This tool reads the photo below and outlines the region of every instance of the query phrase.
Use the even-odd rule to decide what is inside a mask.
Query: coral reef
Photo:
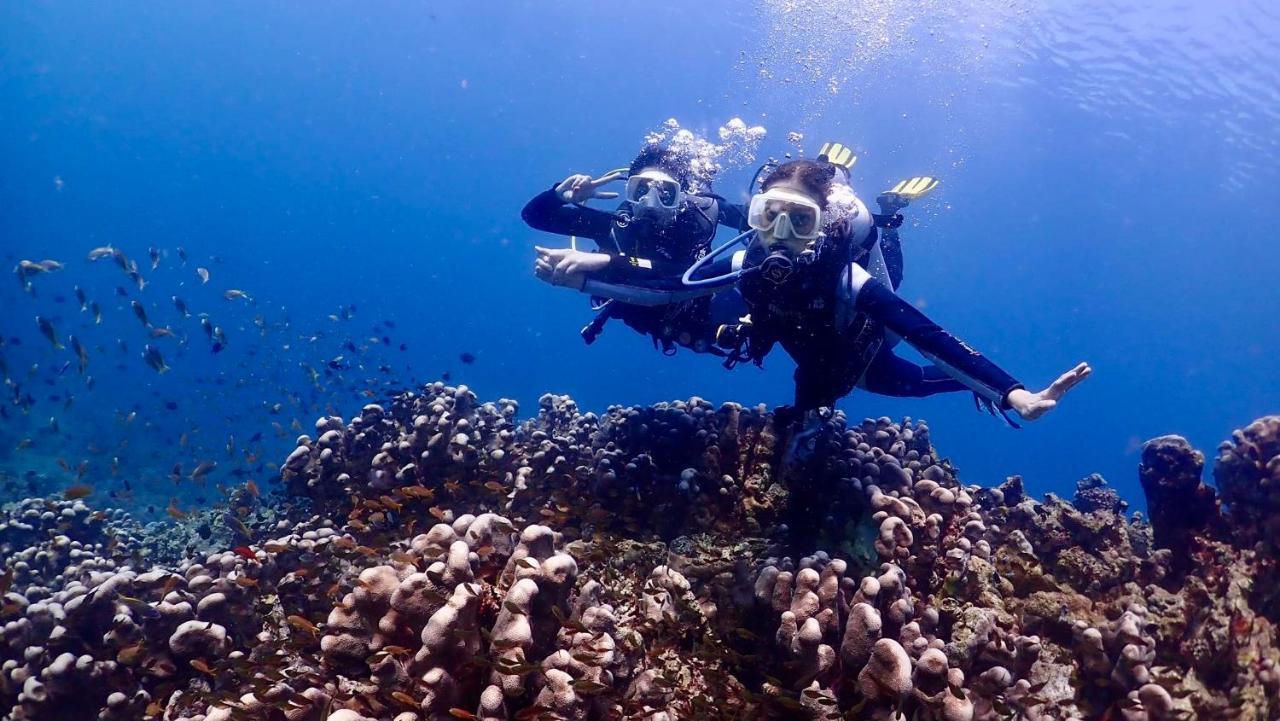
[[[993,489],[964,485],[932,446],[926,424],[880,418],[851,423],[839,412],[813,418],[801,434],[778,426],[767,409],[689,401],[584,414],[566,397],[545,396],[534,418],[520,422],[514,402],[481,403],[469,389],[435,384],[365,408],[351,421],[324,416],[282,464],[288,502],[233,525],[235,548],[169,561],[175,542],[151,554],[128,518],[73,502],[30,500],[8,507],[0,520],[6,586],[0,629],[0,709],[4,719],[103,719],[351,721],[772,718],[974,721],[1280,719],[1274,533],[1280,490],[1280,416],[1257,420],[1220,449],[1213,471],[1221,497],[1201,480],[1205,458],[1176,436],[1148,442],[1139,471],[1152,520],[1128,513],[1126,503],[1097,475],[1081,480],[1073,500],[1028,498],[1018,476]]]

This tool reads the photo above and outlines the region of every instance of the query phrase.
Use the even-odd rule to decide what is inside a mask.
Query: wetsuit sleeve
[[[537,230],[564,235],[574,235],[591,239],[604,249],[610,246],[609,240],[613,215],[607,212],[579,205],[565,203],[556,191],[552,188],[537,195],[526,204],[522,211],[522,218],[526,224]]]
[[[900,240],[896,233],[881,233],[879,241],[882,254],[892,286],[895,291],[900,287],[903,279],[904,267],[903,257]]]
[[[898,296],[890,289],[858,266],[851,265],[850,289],[854,296],[856,310],[867,314],[901,337],[949,375],[959,381],[979,395],[1007,409],[1006,399],[1010,391],[1024,387],[1016,379],[956,337],[944,330],[915,307]]]
[[[614,299],[626,303],[649,306],[667,305],[713,294],[732,286],[732,282],[722,285],[695,288],[685,286],[682,281],[683,270],[670,275],[653,274],[650,278],[622,277],[611,276],[611,267],[599,272],[587,273],[582,291],[593,296]],[[710,277],[728,274],[732,269],[732,258],[726,257],[711,264],[701,271],[703,275]]]
[[[881,348],[857,385],[863,389],[882,395],[898,397],[925,397],[943,393],[967,391],[968,387],[935,365],[921,366],[899,357],[890,348]]]
[[[610,264],[599,275],[599,279],[610,282],[643,285],[671,285],[676,288],[681,285],[680,278],[686,269],[686,265],[660,260],[646,259],[610,253]]]
[[[746,208],[744,205],[728,203],[722,199],[719,203],[719,216],[717,220],[718,224],[729,227],[741,232],[746,230],[748,226]]]

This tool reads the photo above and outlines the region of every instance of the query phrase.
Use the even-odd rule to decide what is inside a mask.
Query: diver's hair
[[[649,168],[660,170],[672,176],[680,185],[683,190],[689,191],[692,178],[691,164],[687,156],[674,150],[663,148],[657,145],[646,145],[630,164],[629,174],[635,174]]]
[[[831,190],[835,173],[835,166],[831,164],[809,159],[797,159],[782,164],[775,168],[764,180],[761,187],[764,192],[783,181],[794,181],[817,201],[821,209],[826,210],[829,194]]]

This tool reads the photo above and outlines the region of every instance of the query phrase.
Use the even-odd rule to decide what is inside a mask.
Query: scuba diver
[[[573,237],[570,248],[535,247],[539,255],[535,269],[538,276],[555,285],[567,285],[592,295],[597,315],[581,332],[587,344],[594,342],[609,319],[619,318],[635,330],[650,337],[665,354],[675,353],[677,345],[722,356],[726,353],[715,346],[716,320],[734,319],[746,311],[731,286],[722,293],[667,294],[657,298],[645,292],[652,288],[675,290],[685,269],[708,252],[720,224],[741,231],[746,229],[744,209],[708,192],[693,193],[693,174],[688,156],[651,144],[643,149],[626,169],[615,170],[596,178],[576,173],[530,200],[521,213],[525,222],[534,229]],[[617,198],[619,193],[600,189],[607,184],[624,181],[623,202],[614,213],[587,207],[588,200]],[[577,249],[577,238],[590,238],[598,248],[593,252]]]
[[[1059,400],[1093,371],[1082,362],[1036,393],[925,316],[893,291],[902,274],[896,234],[903,218],[898,211],[937,185],[931,177],[907,180],[877,198],[882,213],[873,215],[850,189],[839,164],[832,162],[829,148],[815,160],[793,160],[772,169],[751,201],[747,215],[749,230],[696,261],[682,276],[681,289],[669,291],[673,297],[715,292],[731,284],[739,290],[749,311],[737,324],[721,325],[716,339],[728,354],[728,365],[746,360],[758,364],[778,344],[795,360],[795,406],[786,414],[799,416],[831,405],[858,386],[885,394],[917,397],[963,390],[973,391],[975,400],[992,412],[1012,410],[1025,420],[1035,420],[1054,408]],[[901,338],[934,364],[922,367],[895,356],[891,348]],[[579,281],[584,288],[593,285],[589,271]],[[880,241],[887,237],[894,239],[887,252]],[[746,248],[725,255],[741,243]],[[608,295],[598,286],[593,293]]]

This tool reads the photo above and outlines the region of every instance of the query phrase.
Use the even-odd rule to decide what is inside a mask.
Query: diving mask
[[[624,196],[627,202],[640,207],[674,209],[682,203],[684,194],[678,182],[667,174],[657,171],[644,171],[628,178]]]
[[[822,210],[816,202],[804,195],[781,188],[773,188],[752,197],[748,212],[748,223],[751,228],[763,232],[769,232],[774,239],[781,240],[792,238],[800,240],[812,240],[818,237],[821,231]]]

